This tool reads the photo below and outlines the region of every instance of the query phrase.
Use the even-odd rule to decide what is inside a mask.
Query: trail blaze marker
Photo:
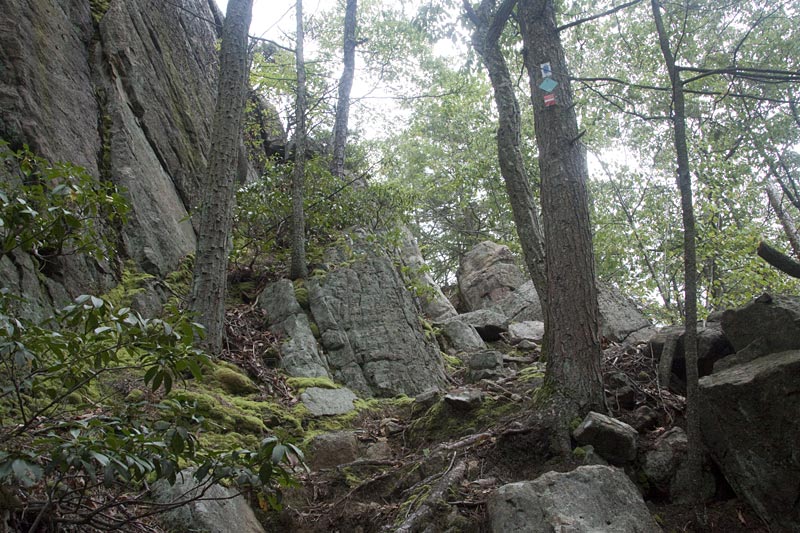
[[[553,91],[559,84],[551,78],[545,78],[539,86],[543,90],[548,93]]]
[[[544,95],[544,101],[545,107],[547,107],[552,106],[556,104],[556,99],[554,94],[550,93]]]

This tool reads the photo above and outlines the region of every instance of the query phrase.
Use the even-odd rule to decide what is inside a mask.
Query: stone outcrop
[[[485,349],[486,345],[474,326],[464,321],[457,318],[452,318],[444,323],[441,327],[447,346],[456,352],[471,352]]]
[[[167,529],[177,531],[207,531],[215,533],[264,533],[264,529],[256,517],[254,512],[243,496],[234,489],[215,484],[209,487],[197,483],[193,476],[194,469],[187,469],[178,475],[176,483],[171,486],[163,480],[157,483],[153,490],[155,499],[158,503],[166,505],[191,499],[195,500],[160,515],[159,519]]]
[[[525,278],[516,263],[514,256],[508,247],[488,241],[484,241],[476,246],[463,257],[457,273],[459,291],[468,311],[473,311],[494,306],[503,300],[525,282]]]
[[[436,343],[425,335],[410,293],[406,288],[391,259],[380,252],[365,251],[363,257],[349,266],[332,269],[324,278],[312,278],[307,282],[310,310],[319,331],[321,342],[327,357],[329,371],[334,379],[361,393],[375,396],[414,395],[429,389],[440,387],[444,381],[443,361]]]
[[[428,289],[426,293],[419,297],[423,312],[434,321],[440,322],[457,315],[457,311],[425,268],[425,261],[415,237],[405,225],[401,229],[401,237],[399,249],[399,254],[402,262],[409,270],[409,275]]]
[[[800,456],[798,449],[800,432],[800,350],[792,350],[764,356],[705,377],[700,380],[700,413],[703,438],[713,459],[737,494],[748,502],[759,515],[778,530],[795,531],[800,523]],[[736,341],[739,346],[747,341],[746,337]]]
[[[590,412],[573,433],[573,437],[580,445],[591,445],[597,453],[610,462],[616,464],[623,464],[632,460],[636,457],[637,449],[636,443],[637,431],[627,424],[603,414],[594,412]]]
[[[508,484],[499,488],[489,499],[488,510],[492,531],[497,533],[554,532],[567,531],[577,533],[603,532],[608,533],[649,533],[662,531],[650,514],[636,487],[621,470],[606,466],[593,465],[580,467],[568,473],[549,472],[534,480]]]
[[[175,269],[185,255],[194,251],[196,236],[186,214],[201,202],[200,182],[210,146],[211,122],[216,97],[218,25],[222,17],[214,3],[207,0],[185,0],[179,3],[142,0],[87,2],[47,0],[7,0],[0,11],[0,137],[15,147],[27,144],[38,155],[57,161],[69,161],[81,166],[98,179],[109,180],[123,188],[131,206],[128,223],[121,229],[122,256],[132,258],[141,269],[159,276]],[[23,291],[34,296],[29,316],[45,315],[63,300],[82,292],[103,293],[114,283],[112,269],[87,258],[65,258],[58,275],[43,281],[41,291]],[[23,272],[3,283],[16,292],[31,288]],[[17,256],[5,256],[18,271],[26,271],[28,261]],[[266,136],[283,134],[272,127]]]
[[[773,296],[765,293],[749,304],[739,309],[727,310],[722,314],[721,323],[723,333],[730,342],[736,354],[724,359],[714,366],[715,371],[750,361],[767,354],[788,350],[800,349],[800,297],[790,296]]]
[[[717,361],[732,354],[734,350],[731,344],[723,332],[719,322],[708,322],[704,325],[698,324],[698,371],[700,377],[711,374]],[[677,344],[673,355],[672,372],[681,380],[685,381],[686,371],[684,345],[683,341],[685,328],[681,326],[669,326],[663,328],[650,339],[650,345],[654,356],[659,359],[668,336],[677,336]]]

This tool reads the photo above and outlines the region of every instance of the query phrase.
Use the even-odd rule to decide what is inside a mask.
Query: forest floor
[[[538,361],[538,350],[521,351],[500,340],[490,347],[508,355],[509,371],[506,377],[466,385],[466,367],[457,357],[448,357],[449,390],[479,389],[484,397],[479,407],[461,410],[433,397],[428,403],[393,401],[375,404],[344,420],[336,429],[353,433],[362,448],[372,450],[365,456],[334,467],[297,472],[298,486],[284,491],[284,510],[260,514],[269,531],[314,532],[440,531],[463,532],[490,531],[485,502],[493,490],[506,483],[533,479],[548,471],[570,471],[585,462],[578,452],[566,457],[553,452],[551,438],[537,411],[536,392],[543,375],[544,363]],[[641,458],[657,437],[676,425],[683,425],[684,398],[657,387],[657,364],[646,344],[627,348],[612,343],[604,349],[603,372],[607,382],[625,375],[634,394],[622,399],[609,395],[610,415],[633,424],[644,406],[649,407],[652,419],[637,441]],[[713,472],[717,487],[713,498],[698,506],[672,504],[665,489],[651,486],[641,475],[641,467],[635,463],[626,466],[626,472],[637,483],[654,517],[666,532],[765,532],[770,531],[743,501],[739,500],[718,472]],[[246,306],[229,311],[229,333],[232,343],[225,357],[245,370],[287,408],[299,402],[299,395],[275,369],[267,368],[254,347],[260,343],[275,342],[254,326],[261,321],[249,315]]]

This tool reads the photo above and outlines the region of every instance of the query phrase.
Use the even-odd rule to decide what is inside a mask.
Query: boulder
[[[767,355],[705,377],[700,380],[700,415],[703,438],[712,457],[737,495],[746,500],[759,515],[777,530],[796,531],[800,520],[800,445],[800,349]],[[737,339],[739,346],[748,339]]]
[[[264,529],[259,522],[245,498],[234,489],[215,484],[207,488],[205,484],[199,485],[193,476],[195,469],[187,469],[178,475],[176,483],[170,486],[164,479],[153,485],[153,494],[156,502],[166,505],[195,498],[191,502],[158,515],[159,520],[169,531],[202,531],[214,533],[264,533]]]
[[[390,257],[384,253],[370,248],[360,240],[353,245],[360,255],[359,259],[344,266],[333,269],[323,277],[313,278],[307,281],[310,309],[319,330],[322,344],[326,351],[328,368],[333,378],[358,392],[368,396],[392,396],[403,394],[412,396],[429,389],[442,387],[444,380],[444,366],[436,339],[429,339],[423,330],[411,295],[405,286]],[[345,253],[330,251],[331,258]]]
[[[458,352],[471,352],[485,349],[486,345],[474,326],[456,317],[447,321],[441,326],[442,332],[447,342],[448,346]]]
[[[500,340],[502,334],[508,330],[508,321],[505,316],[493,310],[485,309],[474,311],[462,314],[457,317],[449,320],[457,320],[473,326],[483,340],[488,341],[495,341]]]
[[[643,314],[636,303],[614,286],[606,283],[598,282],[598,303],[600,314],[600,335],[614,342],[637,342],[648,339],[655,331],[651,323]]]
[[[355,410],[354,401],[358,398],[353,392],[346,388],[330,389],[315,387],[309,387],[301,394],[300,399],[313,416],[324,416],[345,414]]]
[[[281,367],[292,377],[330,377],[326,361],[321,353],[307,316],[296,299],[294,285],[288,280],[283,279],[266,286],[259,299],[259,305],[266,311],[270,331],[280,338]]]
[[[484,396],[482,390],[471,388],[461,388],[452,390],[444,396],[444,400],[447,405],[457,410],[465,411],[475,408],[481,404]]]
[[[495,310],[506,316],[512,322],[536,321],[543,322],[544,318],[544,313],[539,298],[532,281],[528,280],[511,293],[503,300],[493,308]]]
[[[497,351],[491,350],[485,350],[471,354],[468,362],[468,370],[467,377],[470,382],[477,382],[483,379],[491,379],[499,377],[505,374],[503,366],[503,354]]]
[[[518,344],[523,341],[541,343],[545,332],[544,323],[540,321],[525,321],[521,322],[513,322],[508,325],[508,332],[509,342],[512,344]]]
[[[314,470],[332,468],[336,466],[354,461],[359,457],[359,442],[355,431],[336,431],[334,432],[324,433],[314,436],[309,444],[307,454],[310,468]]]
[[[463,257],[457,273],[458,285],[462,299],[469,311],[489,308],[499,303],[524,283],[526,279],[516,262],[515,257],[508,247],[487,241],[478,244]]]
[[[649,512],[636,487],[621,470],[609,466],[593,465],[579,467],[573,471],[565,473],[549,472],[532,481],[524,481],[501,486],[488,500],[488,512],[492,531],[498,533],[532,532],[609,533],[649,533],[662,531]]]
[[[401,261],[410,271],[409,275],[417,282],[430,289],[419,298],[424,313],[434,321],[440,322],[457,315],[457,311],[444,294],[439,286],[433,279],[425,267],[425,262],[416,239],[409,229],[403,225],[401,229],[401,235],[399,251]]]
[[[590,412],[573,433],[573,437],[581,445],[592,445],[597,453],[613,464],[623,464],[636,458],[636,442],[637,432],[629,425],[616,419],[600,413]]]
[[[736,352],[735,356],[731,357],[715,366],[714,370],[720,370],[737,364],[744,363],[770,353],[800,349],[800,297],[792,296],[772,296],[765,293],[749,304],[737,310],[727,310],[722,314],[721,323],[722,330]]]
[[[659,436],[655,442],[652,449],[645,453],[643,464],[643,471],[649,481],[663,489],[668,487],[688,449],[688,438],[682,428],[676,426]]]
[[[704,324],[698,324],[698,371],[700,377],[711,374],[717,361],[734,353],[734,349],[724,333],[720,322],[708,322]],[[650,340],[650,346],[654,356],[659,360],[668,336],[677,335],[678,339],[673,357],[672,372],[681,380],[685,382],[686,369],[685,362],[684,337],[684,326],[667,326],[659,330]]]

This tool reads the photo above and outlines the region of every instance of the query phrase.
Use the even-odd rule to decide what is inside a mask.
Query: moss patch
[[[465,412],[454,410],[442,399],[435,404],[422,416],[410,424],[408,436],[416,443],[451,440],[473,433],[482,431],[495,424],[505,416],[518,409],[519,405],[501,398],[495,399],[487,397],[478,408]]]
[[[286,383],[296,391],[301,392],[307,388],[316,387],[326,389],[337,389],[342,387],[328,378],[320,377],[307,378],[303,377],[290,377],[292,378],[287,378]]]
[[[226,366],[219,366],[212,372],[212,378],[228,393],[239,395],[247,395],[258,391],[257,387],[247,376],[240,372]]]
[[[129,307],[134,296],[145,291],[145,283],[149,280],[154,279],[154,276],[140,271],[132,261],[127,261],[124,266],[120,282],[103,296],[106,299],[116,307]]]

